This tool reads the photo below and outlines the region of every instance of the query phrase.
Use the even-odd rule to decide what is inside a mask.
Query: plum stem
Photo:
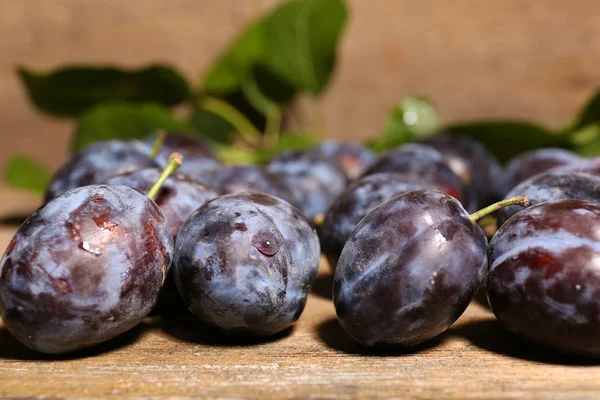
[[[527,196],[522,195],[509,198],[498,202],[486,207],[470,215],[469,219],[474,222],[504,207],[514,205],[520,205],[526,208],[529,204],[529,200]]]
[[[265,131],[264,138],[268,145],[272,146],[276,146],[279,141],[282,118],[282,112],[277,108],[273,107],[267,114],[267,118]]]
[[[488,216],[479,220],[478,223],[481,228],[483,228],[497,223],[497,219],[492,216]]]
[[[318,227],[322,226],[325,220],[325,215],[322,213],[320,213],[316,215],[315,216],[313,219],[314,224]]]
[[[151,157],[149,158],[154,158],[157,156],[165,141],[167,136],[167,133],[163,130],[162,130],[158,132],[149,156]]]
[[[160,176],[148,192],[147,196],[151,199],[154,199],[160,189],[168,177],[176,170],[177,170],[183,161],[183,156],[179,153],[172,153],[169,158],[167,165],[162,172]]]
[[[198,101],[197,105],[201,108],[216,114],[227,121],[234,127],[244,140],[253,145],[259,145],[261,138],[261,134],[258,130],[243,114],[230,104],[222,100],[213,97],[203,96]]]

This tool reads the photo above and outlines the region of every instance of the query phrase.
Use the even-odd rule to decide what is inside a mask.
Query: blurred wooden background
[[[377,135],[388,108],[403,95],[420,94],[433,98],[445,122],[487,117],[531,118],[556,127],[566,123],[600,83],[600,4],[595,0],[498,1],[460,0],[445,2],[433,0],[349,0],[352,16],[343,41],[337,74],[324,101],[326,128],[330,137],[354,139]],[[112,63],[135,66],[154,61],[170,62],[196,82],[199,76],[245,23],[273,5],[278,0],[0,0],[0,166],[16,151],[29,154],[55,168],[65,156],[72,124],[39,114],[30,106],[15,76],[14,69],[19,63],[41,71],[67,63]]]

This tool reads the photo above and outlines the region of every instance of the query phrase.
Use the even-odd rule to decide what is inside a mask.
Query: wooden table
[[[205,397],[214,398],[352,398],[356,397],[415,398],[497,399],[511,398],[600,399],[600,364],[588,360],[561,356],[526,342],[506,332],[484,305],[475,301],[451,329],[434,343],[408,354],[385,354],[368,351],[353,343],[338,326],[330,296],[331,278],[324,262],[304,313],[293,329],[267,342],[241,343],[207,330],[185,312],[175,312],[166,317],[152,316],[124,336],[70,358],[54,358],[35,353],[15,341],[0,324],[0,397],[7,398],[145,398],[154,397],[177,398]],[[4,223],[0,228],[0,242],[4,249],[17,227],[18,216],[31,211],[37,203],[36,198],[0,188],[0,218]]]

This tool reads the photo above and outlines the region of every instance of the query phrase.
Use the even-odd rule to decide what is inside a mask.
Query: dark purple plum
[[[94,345],[124,333],[139,323],[154,306],[171,262],[173,253],[173,240],[165,218],[159,207],[142,193],[126,186],[93,185],[70,190],[44,205],[25,221],[11,241],[0,263],[0,314],[7,329],[21,342],[32,349],[46,353],[64,353]]]
[[[403,193],[416,190],[435,189],[433,185],[420,182],[415,179],[401,174],[387,173],[377,173],[363,178],[353,183],[336,198],[328,210],[320,230],[321,247],[328,259],[330,265],[334,270],[340,254],[349,236],[363,218],[376,207],[385,201]]]
[[[279,176],[268,171],[263,167],[251,165],[234,165],[222,168],[214,173],[208,181],[209,185],[217,189],[223,194],[231,194],[245,192],[253,192],[266,194],[280,198],[292,204],[296,203],[293,193],[287,183]]]
[[[586,173],[597,176],[600,176],[600,157],[596,157],[592,158],[589,158],[553,168],[549,171],[556,172],[575,172]]]
[[[239,335],[262,336],[271,335],[286,329],[298,319],[304,309],[308,294],[318,270],[320,253],[318,238],[314,230],[299,210],[282,200],[259,193],[242,193],[222,196],[207,203],[194,213],[183,226],[176,241],[174,265],[174,277],[181,296],[191,312],[201,320],[230,334]]]
[[[159,135],[164,135],[164,139],[161,139],[162,144],[158,152],[157,156],[162,159],[166,163],[171,154],[175,152],[180,153],[186,160],[195,156],[217,159],[215,152],[210,143],[206,140],[202,138],[179,132],[160,132]],[[148,137],[145,141],[146,144],[151,147],[154,145],[158,138],[157,134]]]
[[[297,205],[303,214],[312,222],[316,218],[324,216],[331,203],[346,187],[348,183],[348,178],[344,171],[336,164],[314,153],[306,152],[287,152],[279,155],[269,162],[267,166],[268,171],[280,176],[288,185],[292,192]]]
[[[503,198],[517,185],[527,179],[555,167],[577,162],[582,160],[580,156],[573,152],[568,150],[556,148],[547,148],[524,153],[512,159],[507,165],[501,177],[498,189],[498,196]]]
[[[600,357],[600,227],[600,204],[582,200],[562,200],[538,204],[518,213],[501,227],[490,242],[489,255],[489,275],[487,281],[488,299],[494,314],[505,327],[532,340],[555,348],[563,352]]]
[[[204,185],[197,182],[182,174],[174,174],[165,181],[154,200],[159,206],[165,216],[174,239],[175,239],[179,230],[187,218],[203,204],[219,195],[216,191],[211,189]],[[158,168],[147,168],[121,175],[116,176],[108,180],[106,183],[112,185],[125,185],[136,189],[142,192],[147,193],[159,178],[162,171]]]
[[[359,224],[349,238],[341,254],[334,276],[334,303],[339,320],[343,328],[353,339],[367,346],[394,346],[403,347],[416,345],[443,333],[465,310],[484,279],[487,267],[487,239],[482,230],[469,219],[469,214],[455,198],[436,191],[412,191],[396,197],[382,204],[366,216]]]
[[[174,152],[180,153],[183,157],[185,161],[179,169],[179,172],[201,183],[207,183],[211,175],[224,165],[216,158],[213,150],[207,142],[201,141],[201,139],[182,134],[174,134],[168,133],[165,137],[162,145],[156,156],[157,163],[163,168],[166,166],[169,156]],[[156,141],[156,135],[152,135],[145,143],[149,145]]]
[[[191,214],[208,201],[219,196],[218,192],[203,185],[182,174],[177,173],[170,176],[162,185],[154,199],[163,212],[175,241],[182,224],[191,216]],[[114,185],[123,185],[132,187],[142,192],[147,193],[158,179],[161,174],[160,169],[151,168],[136,171],[111,178],[107,183]],[[182,305],[171,271],[168,275],[161,292],[155,312],[171,313]]]
[[[383,154],[366,170],[363,176],[367,176],[376,173],[385,172],[400,173],[421,181],[421,182],[435,185],[439,190],[457,199],[470,211],[475,211],[476,207],[476,199],[468,193],[468,191],[461,180],[452,170],[441,153],[432,147],[422,144],[414,143],[412,144],[407,144]]]
[[[489,153],[485,147],[474,140],[464,136],[454,135],[447,133],[429,136],[422,143],[433,147],[443,155],[452,170],[462,181],[477,198],[477,204],[481,207],[491,204],[496,200],[495,193],[495,188],[502,172],[500,165],[493,155]]]
[[[330,140],[322,143],[312,151],[317,154],[338,164],[346,173],[351,180],[357,179],[362,174],[369,164],[373,162],[376,158],[376,154],[372,151],[357,143],[347,143]]]
[[[89,145],[71,157],[55,174],[46,192],[45,201],[50,200],[71,189],[83,186],[102,183],[111,177],[142,168],[158,167],[157,163],[149,157],[150,149],[141,142],[131,141],[109,140],[110,141],[97,142]]]
[[[544,202],[550,201],[574,199],[579,200],[600,201],[600,178],[586,173],[570,172],[546,172],[532,177],[519,184],[508,193],[507,198],[519,195],[528,195],[530,206]],[[498,227],[503,224],[512,216],[525,208],[519,205],[515,205],[506,207],[498,211]]]

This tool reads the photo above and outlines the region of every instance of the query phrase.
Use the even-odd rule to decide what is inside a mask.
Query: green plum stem
[[[266,122],[265,135],[264,137],[267,144],[271,146],[275,146],[279,141],[281,127],[282,117],[282,113],[280,109],[273,107],[267,114],[266,118],[267,118]]]
[[[315,216],[313,219],[315,226],[320,227],[322,226],[325,220],[325,215],[321,213],[320,213],[316,215]]]
[[[228,145],[217,144],[213,145],[219,159],[228,165],[235,164],[254,164],[258,161],[256,156],[256,152],[251,149]]]
[[[520,205],[526,208],[529,204],[529,200],[527,196],[522,195],[513,197],[500,201],[482,209],[470,215],[469,218],[471,221],[475,222],[484,217],[504,207],[514,205]]]
[[[312,98],[312,122],[313,130],[317,132],[322,135],[325,130],[325,113],[324,109],[323,104],[320,100],[316,98]]]
[[[167,136],[167,134],[164,130],[160,130],[157,134],[156,140],[154,141],[153,146],[150,153],[150,158],[154,158],[157,156],[165,141]]]
[[[197,102],[198,107],[206,110],[218,115],[230,123],[247,142],[254,145],[259,145],[261,138],[261,134],[259,130],[239,111],[236,108],[224,101],[213,97],[203,96]]]
[[[483,218],[478,221],[477,221],[480,227],[483,228],[488,226],[493,225],[497,223],[497,219],[492,216],[488,216]]]
[[[166,180],[179,168],[183,161],[183,156],[179,153],[172,153],[169,158],[167,165],[156,182],[154,184],[148,192],[147,196],[151,199],[154,199],[160,189]]]

